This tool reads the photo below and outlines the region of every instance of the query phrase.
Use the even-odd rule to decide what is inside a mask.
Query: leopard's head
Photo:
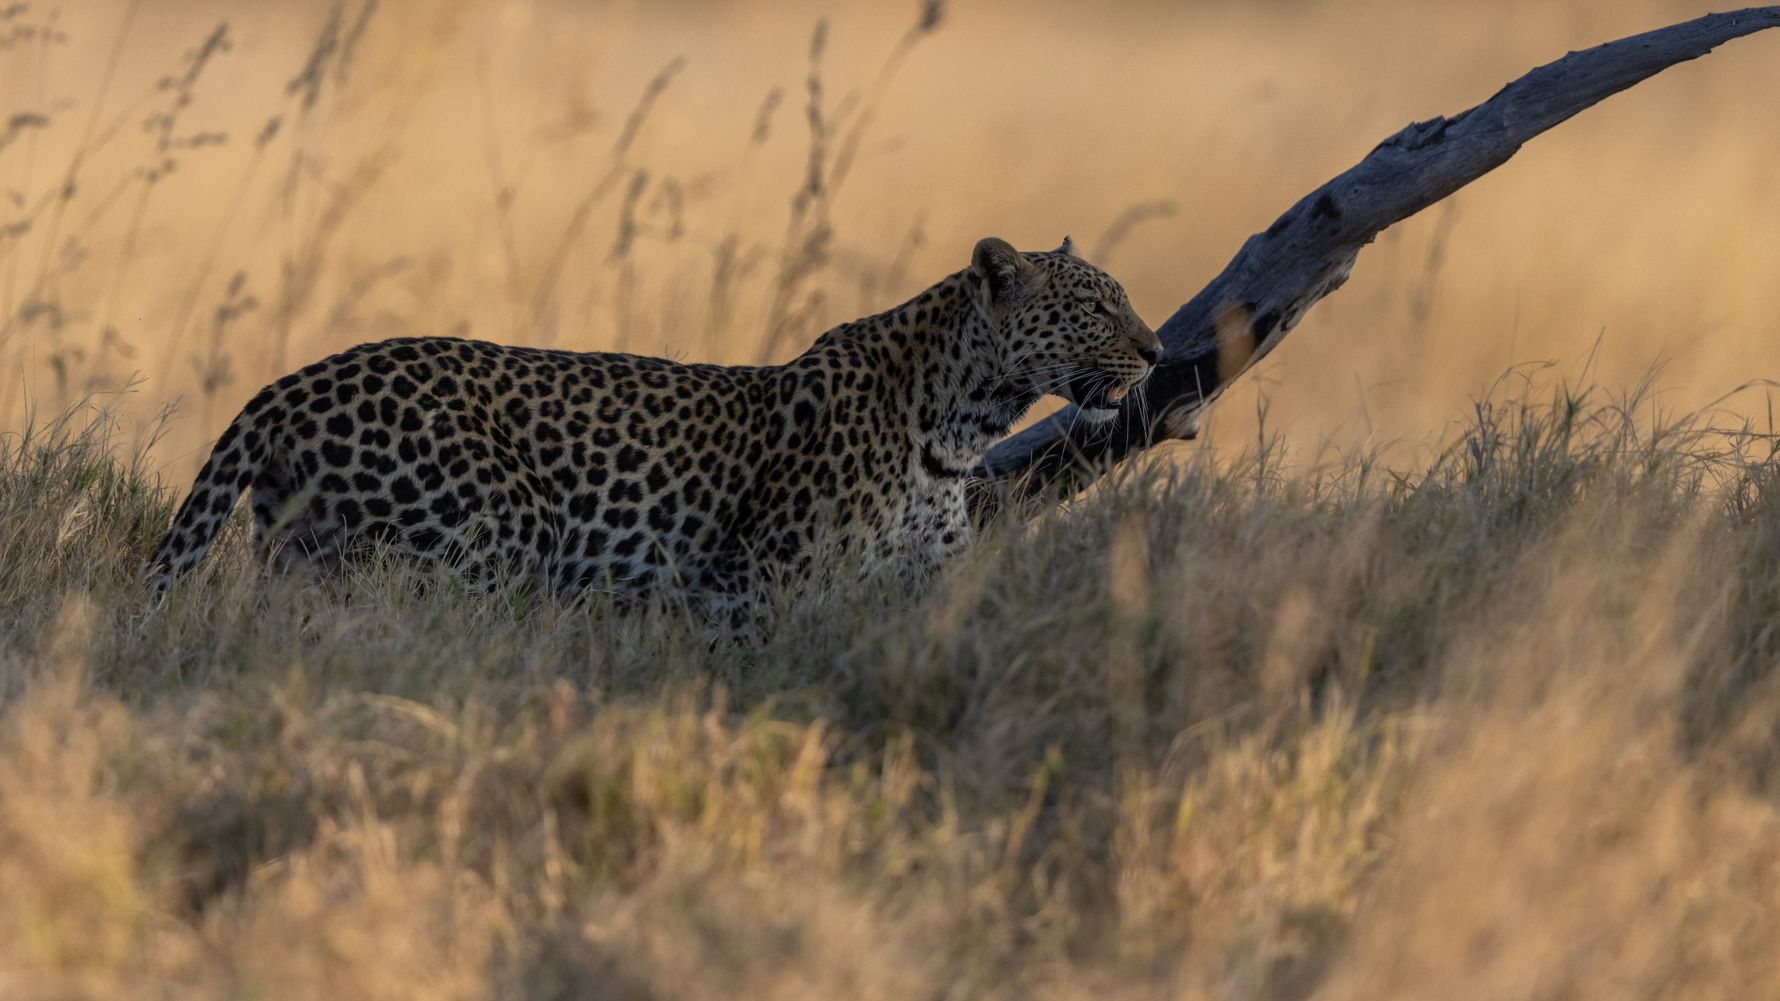
[[[1123,288],[1104,272],[1075,255],[1068,239],[1055,252],[1020,253],[1005,241],[991,237],[977,243],[969,273],[978,311],[990,327],[1002,350],[1000,384],[1029,398],[1054,393],[1078,405],[1086,419],[1097,422],[1112,419],[1128,393],[1142,384],[1163,356],[1163,346],[1153,331],[1136,315]]]

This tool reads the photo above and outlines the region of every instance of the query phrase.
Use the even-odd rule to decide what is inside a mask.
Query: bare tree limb
[[[1602,100],[1680,62],[1699,58],[1728,40],[1780,25],[1780,7],[1770,6],[1710,15],[1571,54],[1526,74],[1483,103],[1457,115],[1413,124],[1381,143],[1358,164],[1304,197],[1263,232],[1250,237],[1224,271],[1158,328],[1167,356],[1151,377],[1143,402],[1131,397],[1119,419],[1099,426],[1073,420],[1073,407],[995,445],[976,474],[973,497],[1061,495],[1078,491],[1120,460],[1162,440],[1195,436],[1199,414],[1234,378],[1272,350],[1312,306],[1344,283],[1360,251],[1386,228],[1439,201],[1510,159],[1527,141]]]

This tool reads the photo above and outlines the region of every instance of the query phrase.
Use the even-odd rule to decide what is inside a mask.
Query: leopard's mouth
[[[1095,424],[1115,419],[1125,398],[1142,380],[1132,383],[1123,382],[1119,377],[1105,372],[1089,371],[1072,378],[1058,394],[1078,407],[1084,419]]]

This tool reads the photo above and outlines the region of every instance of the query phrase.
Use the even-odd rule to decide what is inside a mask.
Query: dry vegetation
[[[781,600],[758,639],[713,644],[688,611],[480,596],[390,565],[327,581],[260,574],[236,540],[163,605],[134,579],[209,438],[264,378],[368,337],[463,329],[502,340],[740,360],[784,356],[823,325],[888,303],[955,267],[977,235],[1045,246],[1069,229],[1157,320],[1270,215],[1408,119],[1459,107],[1554,53],[1694,12],[1675,3],[1201,4],[957,8],[361,4],[265,6],[218,30],[231,5],[96,2],[0,12],[0,395],[0,914],[0,997],[1780,998],[1780,484],[1762,395],[1746,392],[1704,417],[1678,416],[1775,365],[1780,61],[1758,37],[1664,76],[1563,128],[1445,210],[1394,231],[1216,419],[1205,444],[1114,479],[1074,505],[999,525],[971,558],[918,595],[875,584]],[[1606,396],[1509,362],[1582,358],[1600,341],[1585,381],[1616,383],[1667,356],[1666,395]]]

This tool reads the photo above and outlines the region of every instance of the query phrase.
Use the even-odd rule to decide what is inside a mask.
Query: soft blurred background
[[[213,436],[260,383],[355,341],[426,332],[740,362],[786,358],[828,325],[891,305],[960,266],[985,233],[1043,250],[1070,233],[1158,323],[1283,208],[1409,121],[1460,110],[1561,53],[1702,12],[1658,0],[818,3],[33,0],[0,10],[0,999],[155,998],[1083,1000],[1772,999],[1780,987],[1780,478],[1765,379],[1779,377],[1780,31],[1757,35],[1639,86],[1532,143],[1515,161],[1368,248],[1352,278],[1216,407],[1204,437],[1109,478],[1084,501],[999,518],[960,561],[919,586],[850,576],[759,601],[756,635],[730,636],[694,602],[474,592],[457,579],[374,557],[333,576],[265,572],[237,518],[200,570],[158,598],[139,575]]]
[[[1561,53],[1704,12],[1704,5],[1672,2],[1134,2],[813,3],[323,2],[84,1],[14,7],[0,24],[0,372],[0,425],[10,429],[86,394],[130,391],[111,405],[145,423],[168,401],[180,406],[156,457],[181,481],[234,410],[264,381],[357,341],[446,331],[517,343],[737,362],[786,359],[826,326],[885,308],[963,265],[975,239],[997,233],[1026,248],[1051,248],[1066,234],[1125,283],[1144,317],[1157,324],[1287,205],[1409,121],[1460,110]],[[1674,69],[1537,140],[1506,167],[1387,234],[1361,257],[1353,279],[1217,407],[1199,447],[1234,452],[1253,442],[1259,411],[1299,458],[1369,444],[1409,462],[1511,366],[1548,361],[1612,387],[1656,373],[1661,404],[1690,410],[1780,371],[1780,219],[1779,58],[1758,38]],[[1727,403],[1763,424],[1767,397],[1751,391]]]

